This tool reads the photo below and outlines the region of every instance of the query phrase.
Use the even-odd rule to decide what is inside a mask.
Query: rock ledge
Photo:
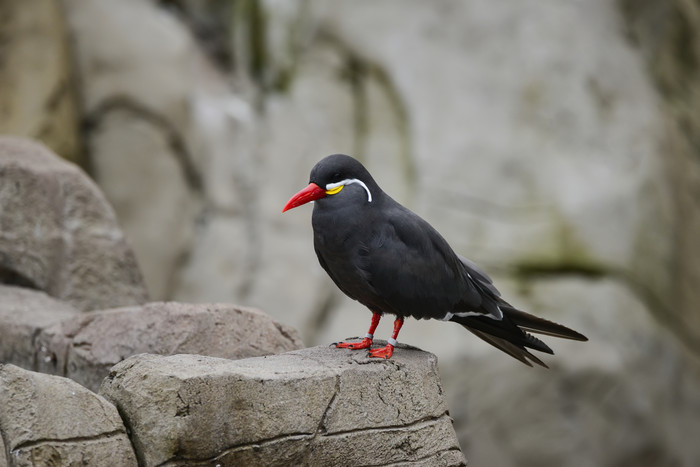
[[[234,361],[195,355],[162,356],[146,354],[130,357],[114,367],[102,385],[100,393],[117,406],[131,435],[140,465],[152,466],[214,463],[224,465],[381,465],[399,463],[416,463],[422,465],[465,465],[446,406],[434,355],[414,349],[399,348],[391,361],[368,360],[364,352],[354,352],[325,347],[316,347],[275,355]]]

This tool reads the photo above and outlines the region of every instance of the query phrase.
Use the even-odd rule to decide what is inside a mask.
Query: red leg
[[[393,351],[396,344],[396,339],[403,324],[403,318],[398,317],[394,322],[394,327],[391,339],[389,339],[389,343],[384,347],[370,350],[368,355],[371,357],[389,359],[393,355]]]
[[[368,332],[366,336],[359,342],[341,342],[333,344],[338,348],[347,348],[352,350],[356,350],[370,348],[372,344],[373,340],[373,336],[376,329],[379,323],[381,316],[379,313],[373,312],[371,324]]]

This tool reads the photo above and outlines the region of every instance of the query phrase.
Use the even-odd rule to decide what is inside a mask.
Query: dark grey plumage
[[[444,238],[426,221],[385,194],[362,164],[349,156],[337,154],[324,158],[311,171],[310,182],[325,190],[338,185],[341,191],[316,199],[312,217],[315,250],[321,265],[340,289],[347,295],[363,304],[375,313],[422,319],[436,319],[456,322],[487,342],[526,364],[534,363],[547,366],[527,350],[531,349],[552,354],[552,349],[528,332],[578,340],[587,340],[583,335],[566,327],[518,310],[504,300],[490,278],[471,261],[455,253]]]

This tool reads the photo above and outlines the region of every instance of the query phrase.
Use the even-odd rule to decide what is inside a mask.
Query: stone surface
[[[41,331],[48,327],[61,321],[80,315],[80,311],[66,303],[52,298],[42,292],[13,286],[0,285],[0,350],[0,363],[11,363],[37,372],[39,366],[43,366],[45,362],[40,363],[36,359],[47,357],[46,353],[39,357],[39,345],[36,340]]]
[[[177,151],[179,147],[174,142],[170,131],[146,112],[124,106],[116,106],[100,115],[90,134],[89,146],[96,179],[111,204],[119,214],[127,237],[137,239],[133,244],[135,256],[144,260],[139,262],[151,296],[162,298],[172,294],[176,272],[187,252],[194,233],[194,218],[198,204],[196,193],[188,184],[187,175],[179,162]],[[143,162],[145,153],[149,163]],[[122,180],[131,180],[126,185]],[[163,183],[152,183],[162,179]]]
[[[198,51],[183,25],[151,2],[129,0],[122,2],[99,0],[64,1],[69,25],[75,38],[77,71],[83,84],[82,92],[85,118],[89,123],[85,136],[94,177],[118,213],[126,235],[132,239],[150,294],[155,299],[173,298],[175,274],[188,255],[201,207],[201,168],[193,165],[197,156],[188,141],[191,123],[190,100],[201,66],[195,61]]]
[[[66,319],[42,330],[35,338],[35,345],[39,371],[68,377],[96,392],[112,366],[135,354],[146,353],[170,355],[182,353],[197,354],[230,359],[235,359],[274,354],[301,348],[303,345],[295,330],[275,321],[259,310],[223,304],[187,304],[171,302],[167,303],[152,303],[142,306],[92,312],[70,319]]]
[[[700,235],[700,212],[697,194],[700,189],[700,160],[697,156],[697,143],[700,132],[700,82],[698,68],[692,65],[700,56],[700,8],[696,3],[679,0],[664,1],[648,0],[641,2],[623,0],[619,2],[623,14],[625,30],[633,44],[637,46],[646,62],[648,71],[660,93],[662,109],[668,131],[663,146],[674,197],[673,209],[675,225],[674,232],[674,255],[666,273],[672,278],[673,289],[662,312],[667,318],[677,323],[675,331],[700,354],[700,313],[696,312],[700,298],[700,264],[697,260],[700,255],[700,242],[695,241]]]
[[[5,446],[3,457],[7,456],[7,464],[15,466],[44,465],[99,465],[136,466],[136,459],[124,426],[115,407],[100,396],[93,393],[74,382],[64,378],[27,371],[13,365],[0,365],[0,430]]]
[[[279,355],[234,361],[191,355],[160,356],[136,355],[115,366],[99,391],[117,406],[130,430],[139,461],[143,465],[177,465],[218,462],[222,465],[375,465],[410,463],[425,465],[465,465],[448,414],[434,356],[416,349],[399,348],[391,361],[369,361],[364,354],[318,346]]]
[[[118,225],[113,211],[96,186],[79,168],[60,159],[39,144],[18,138],[2,137],[0,141],[0,278],[2,282],[34,288],[65,301],[82,310],[89,310],[141,303],[146,301],[146,293],[136,261]]]
[[[28,0],[19,2],[0,2],[0,35],[3,45],[0,57],[0,134],[10,134],[40,140],[58,154],[74,162],[81,162],[76,91],[73,81],[72,65],[65,22],[59,1]]]

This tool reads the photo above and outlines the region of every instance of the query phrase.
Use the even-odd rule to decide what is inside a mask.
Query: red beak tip
[[[308,186],[300,191],[291,198],[283,208],[282,213],[286,212],[288,210],[326,196],[326,192],[314,183],[310,183]]]

